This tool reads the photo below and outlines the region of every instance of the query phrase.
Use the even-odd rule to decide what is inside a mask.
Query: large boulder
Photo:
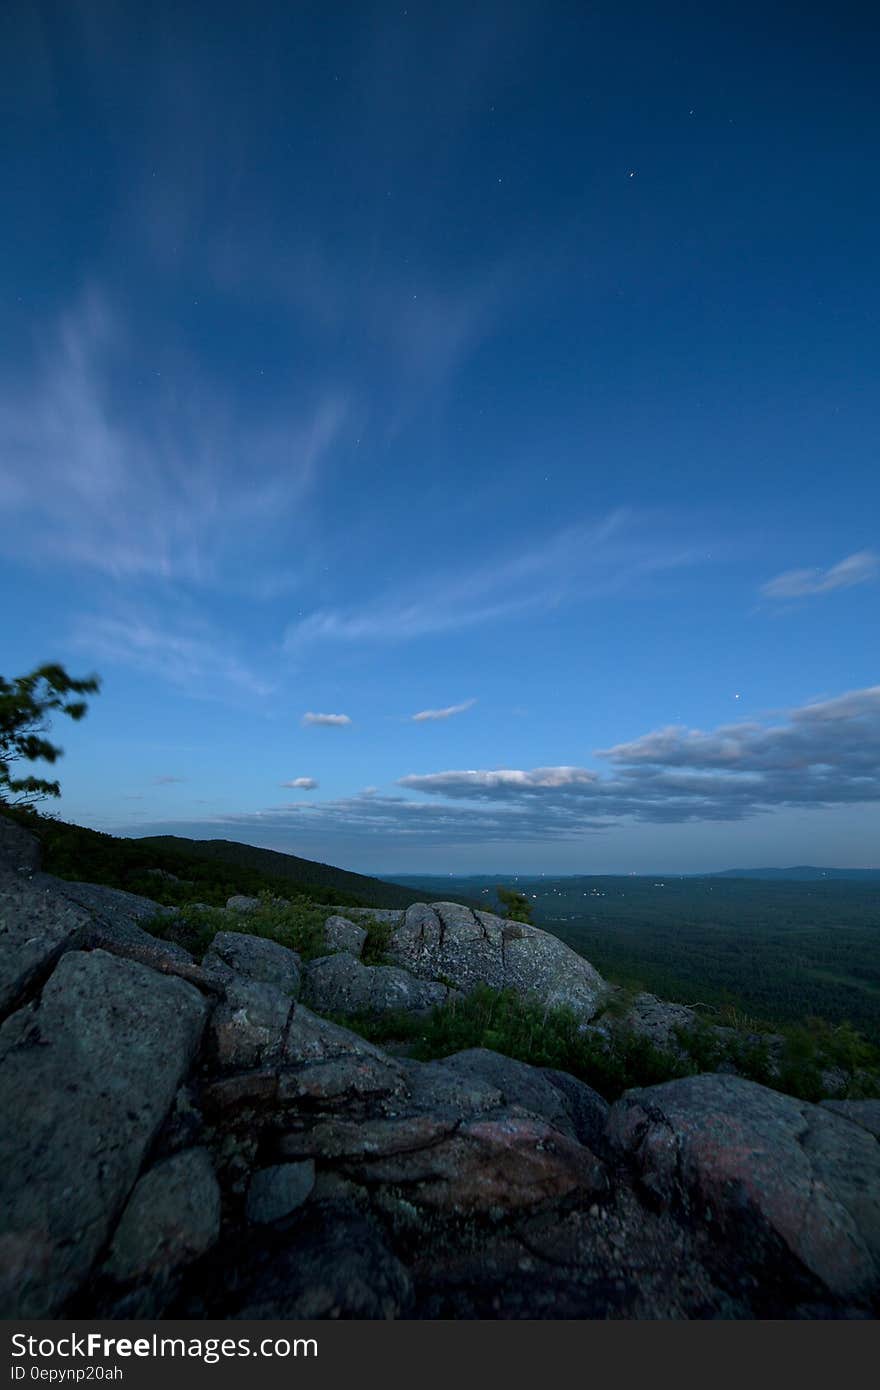
[[[350,1057],[386,1060],[386,1055],[383,1050],[354,1032],[316,1014],[302,1004],[298,1004],[286,1035],[282,1061],[284,1067],[296,1067]]]
[[[247,1192],[246,1211],[247,1220],[253,1224],[271,1224],[286,1218],[307,1200],[315,1185],[315,1164],[311,1158],[300,1162],[282,1163],[259,1169],[253,1173]]]
[[[89,913],[71,901],[52,892],[35,887],[33,882],[14,870],[0,870],[0,1018],[10,1011],[27,993],[44,979],[64,952],[83,943],[92,921]]]
[[[311,1105],[341,1101],[358,1104],[407,1094],[401,1065],[381,1049],[353,1032],[318,1016],[300,1004],[296,1008],[286,1033],[276,1097],[282,1106],[293,1106],[296,1113],[304,1103]]]
[[[133,1286],[126,1295],[115,1294],[112,1304],[115,1316],[158,1317],[176,1287],[176,1278],[182,1269],[204,1254],[216,1243],[220,1231],[221,1193],[207,1149],[198,1146],[164,1159],[148,1171],[136,1184],[116,1230],[101,1274],[112,1286]]]
[[[240,1071],[278,1063],[282,1054],[287,1026],[294,1004],[290,994],[276,985],[235,975],[224,984],[225,995],[213,1012],[208,1033],[209,1053],[216,1066],[223,1071]]]
[[[305,966],[303,996],[309,1007],[318,1012],[348,1014],[401,1012],[424,1013],[447,1002],[450,996],[450,989],[444,984],[419,978],[405,969],[395,966],[366,966],[352,955],[345,952],[312,960]]]
[[[96,885],[73,883],[39,872],[26,877],[9,870],[0,870],[0,1018],[17,1006],[45,980],[61,955],[71,949],[99,949],[143,964],[163,973],[177,974],[209,992],[220,993],[219,985],[201,972],[185,948],[152,935],[139,923],[155,924],[166,910],[148,898]]]
[[[368,935],[367,930],[341,915],[333,915],[326,920],[324,927],[324,940],[328,951],[345,951],[360,959]]]
[[[299,1120],[304,1103],[310,1113],[316,1106],[349,1102],[358,1106],[370,1100],[407,1094],[401,1064],[376,1046],[355,1033],[315,1014],[302,1004],[290,1005],[289,1016],[279,1034],[277,1026],[272,1029],[271,1051],[259,1055],[267,1040],[258,1032],[243,1039],[241,1057],[244,1070],[233,1064],[230,1074],[209,1081],[202,1094],[207,1111],[214,1121],[233,1122],[236,1114],[275,1108],[277,1123],[283,1123],[289,1107]]]
[[[231,981],[236,973],[253,981],[269,984],[279,988],[293,998],[298,998],[300,990],[300,958],[297,953],[270,939],[237,932],[219,932],[214,937],[202,963],[204,968],[224,981]]]
[[[739,1077],[706,1073],[626,1093],[612,1108],[607,1132],[614,1149],[631,1162],[648,1197],[711,1231],[713,1247],[732,1253],[770,1293],[778,1284],[790,1291],[800,1283],[804,1298],[829,1295],[839,1301],[865,1304],[880,1294],[880,1147],[869,1131],[828,1109],[781,1094]]]
[[[676,1029],[690,1030],[700,1025],[701,1019],[695,1010],[687,1006],[662,1000],[646,992],[638,993],[618,1022],[620,1026],[647,1040],[654,1046],[662,1050],[677,1050]]]
[[[372,1186],[380,1182],[404,1190],[409,1201],[417,1206],[452,1215],[507,1213],[533,1208],[551,1200],[571,1197],[583,1200],[606,1192],[608,1183],[604,1166],[589,1150],[572,1140],[554,1126],[515,1107],[452,1122],[425,1116],[408,1121],[388,1120],[372,1127],[385,1129],[384,1142],[376,1135],[374,1148],[363,1154],[350,1153],[341,1166],[358,1181]],[[417,1137],[411,1131],[420,1125],[425,1132]],[[295,1147],[290,1137],[285,1141],[289,1152]],[[354,1143],[363,1143],[363,1137],[353,1134]]]
[[[98,885],[67,880],[48,873],[36,873],[30,880],[33,886],[51,891],[84,908],[96,919],[106,919],[117,929],[146,924],[158,917],[177,915],[178,909],[164,906],[147,897],[104,885]]]
[[[178,978],[163,976],[140,964],[98,952],[68,952],[54,969],[39,1002],[9,1017],[0,1031],[0,1111],[7,1119],[0,1129],[0,1207],[4,1212],[4,1230],[0,1240],[0,1316],[20,1318],[55,1317],[86,1278],[136,1180],[144,1158],[197,1052],[207,1010],[202,994]]]
[[[393,933],[388,952],[390,960],[423,979],[440,980],[466,992],[481,984],[497,989],[512,989],[521,995],[537,997],[546,1007],[566,1006],[587,1020],[597,1013],[609,993],[609,986],[588,962],[555,937],[532,926],[507,920],[483,911],[473,911],[459,904],[442,902],[430,905],[412,904]]]
[[[560,1132],[589,1146],[601,1141],[609,1109],[607,1102],[587,1085],[566,1074],[536,1067],[484,1048],[473,1048],[452,1055],[439,1062],[425,1064],[424,1071],[440,1070],[446,1077],[457,1076],[466,1082],[481,1081],[497,1092],[503,1105],[515,1105],[550,1122]]]
[[[126,918],[115,922],[109,915],[92,918],[83,940],[83,945],[91,949],[99,948],[116,955],[138,961],[157,970],[178,974],[201,984],[206,984],[191,954],[175,942],[158,938]]]

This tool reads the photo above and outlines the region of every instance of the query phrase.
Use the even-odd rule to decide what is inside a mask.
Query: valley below
[[[733,1010],[773,1025],[798,1023],[813,1016],[834,1025],[848,1022],[876,1043],[880,1041],[880,887],[876,883],[844,880],[813,881],[643,876],[518,876],[396,876],[396,882],[455,900],[481,902],[492,909],[499,885],[513,888],[528,896],[533,923],[557,936],[616,982],[646,990],[683,1004],[701,1002],[718,1009]]]

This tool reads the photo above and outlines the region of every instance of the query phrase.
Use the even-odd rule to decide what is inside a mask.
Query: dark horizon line
[[[438,878],[476,879],[497,878],[535,881],[545,878],[559,879],[568,878],[703,878],[727,876],[737,874],[744,876],[757,873],[791,873],[808,871],[812,873],[859,873],[880,874],[880,866],[841,866],[800,864],[782,867],[776,865],[756,866],[746,869],[737,867],[723,870],[703,871],[623,871],[602,873],[596,872],[546,872],[532,873],[495,871],[483,873],[471,873],[451,871],[373,871],[371,876],[386,880],[396,877],[411,878]]]

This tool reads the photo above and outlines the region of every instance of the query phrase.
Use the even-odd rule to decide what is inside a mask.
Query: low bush
[[[367,938],[362,949],[361,958],[364,965],[371,966],[385,964],[388,959],[387,955],[394,929],[390,922],[363,918],[360,923],[367,931]]]
[[[463,998],[434,1010],[426,1019],[400,1013],[375,1017],[356,1014],[336,1020],[376,1042],[407,1041],[411,1057],[425,1061],[438,1059],[468,1048],[483,1047],[538,1066],[561,1069],[581,1079],[611,1100],[629,1087],[647,1085],[686,1074],[688,1068],[670,1053],[662,1052],[645,1039],[627,1033],[608,1041],[583,1027],[575,1012],[562,1008],[546,1008],[509,990],[496,991],[482,986]]]
[[[327,915],[326,908],[302,897],[280,902],[263,893],[259,907],[247,912],[232,914],[219,908],[186,906],[176,916],[159,919],[150,925],[153,934],[175,942],[200,958],[218,931],[236,931],[273,940],[295,951],[306,961],[326,953],[324,942],[324,925]]]

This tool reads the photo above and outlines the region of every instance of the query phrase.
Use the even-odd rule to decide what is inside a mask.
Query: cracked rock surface
[[[587,1020],[597,1013],[610,993],[607,983],[585,959],[578,955],[557,938],[530,925],[507,921],[483,910],[474,911],[460,904],[439,902],[431,905],[415,904],[408,908],[392,934],[388,957],[413,974],[423,979],[440,980],[464,992],[478,984],[540,996],[548,1007],[565,1006],[573,1009]]]

